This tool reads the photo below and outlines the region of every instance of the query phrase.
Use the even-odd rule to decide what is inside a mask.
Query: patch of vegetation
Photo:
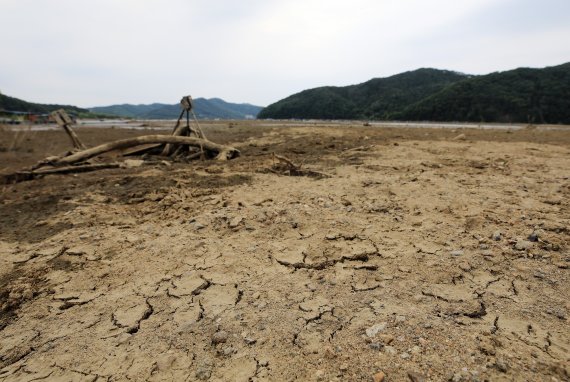
[[[293,119],[357,119],[380,120],[437,121],[541,123],[570,123],[570,110],[567,106],[570,102],[570,62],[559,66],[537,69],[523,68],[481,76],[474,76],[448,71],[432,69],[421,69],[396,75],[391,77],[371,80],[362,84],[344,87],[324,87],[306,90],[268,106],[259,113],[258,118]]]

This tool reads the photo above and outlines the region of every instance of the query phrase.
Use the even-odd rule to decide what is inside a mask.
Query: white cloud
[[[335,0],[246,0],[240,1],[214,0],[0,0],[0,12],[6,16],[0,24],[0,44],[5,52],[0,63],[0,88],[4,93],[39,102],[63,102],[87,106],[128,102],[175,102],[182,94],[211,97],[216,96],[232,101],[268,104],[299,90],[320,85],[345,85],[424,66],[432,66],[479,73],[522,66],[557,64],[570,59],[562,41],[570,39],[570,31],[564,26],[542,23],[527,34],[518,25],[510,26],[485,25],[485,20],[494,12],[503,12],[506,19],[518,13],[532,16],[533,7],[566,7],[564,0],[544,0],[541,5],[525,0],[354,0],[350,2]],[[489,38],[489,30],[494,30],[498,33]],[[530,43],[535,49],[526,49]]]

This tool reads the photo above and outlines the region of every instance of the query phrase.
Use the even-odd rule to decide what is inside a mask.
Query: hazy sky
[[[556,65],[570,61],[570,0],[237,0],[0,0],[0,92],[34,102],[72,104],[85,107],[122,103],[176,103],[186,93],[196,97],[219,97],[231,102],[246,102],[264,106],[304,89],[325,85],[348,85],[423,67],[430,67],[479,74],[522,67],[540,67]]]

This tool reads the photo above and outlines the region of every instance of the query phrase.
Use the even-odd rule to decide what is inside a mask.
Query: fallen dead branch
[[[269,171],[277,174],[283,175],[294,176],[305,176],[315,178],[330,178],[331,175],[313,170],[303,169],[302,165],[298,165],[293,162],[289,159],[283,156],[278,155],[273,152],[272,157],[274,163]]]
[[[90,164],[71,166],[49,168],[45,168],[36,170],[23,170],[13,173],[2,175],[0,177],[0,184],[11,184],[34,179],[41,176],[53,174],[67,174],[94,171],[104,169],[117,168],[121,167],[121,163],[100,163],[98,164]]]
[[[151,135],[119,140],[107,143],[91,148],[86,148],[71,127],[73,121],[62,109],[52,113],[52,117],[66,132],[70,138],[76,151],[59,156],[51,156],[40,161],[32,167],[8,174],[0,174],[0,184],[13,183],[33,179],[39,176],[51,174],[63,174],[90,171],[101,169],[121,167],[120,163],[86,163],[90,159],[109,152],[118,151],[120,155],[139,155],[153,152],[168,157],[180,157],[186,160],[212,158],[219,161],[224,161],[238,157],[241,153],[233,147],[214,143],[206,138],[193,111],[193,102],[190,96],[182,97],[181,104],[183,109],[178,119],[171,135]],[[190,112],[192,115],[196,126],[190,127]],[[179,124],[186,113],[186,125]],[[192,151],[190,147],[197,149]],[[189,136],[194,133],[195,137]]]
[[[161,143],[159,144],[173,144],[186,145],[203,149],[217,154],[215,157],[216,160],[225,160],[232,159],[239,156],[240,152],[235,148],[218,144],[204,139],[184,136],[150,135],[120,140],[104,144],[66,156],[52,162],[53,165],[59,165],[77,163],[111,151],[125,149],[141,145]]]

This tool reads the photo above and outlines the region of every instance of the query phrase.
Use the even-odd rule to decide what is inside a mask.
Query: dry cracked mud
[[[570,129],[505,131],[369,128],[320,124],[287,126],[243,123],[206,125],[205,131],[212,140],[237,145],[243,156],[227,163],[212,162],[172,163],[151,157],[143,167],[54,176],[2,187],[0,205],[0,381],[143,381],[372,381],[382,373],[388,381],[570,381],[569,279],[570,191]],[[14,169],[64,150],[67,143],[60,132],[33,132],[14,145],[15,133],[3,130],[0,156],[3,169]],[[309,169],[330,175],[324,178],[284,176],[267,170],[275,164],[271,153],[281,154]],[[78,129],[87,145],[145,132],[116,129]]]

